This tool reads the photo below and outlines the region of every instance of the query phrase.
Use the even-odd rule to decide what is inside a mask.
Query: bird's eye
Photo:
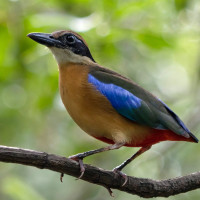
[[[75,43],[75,37],[72,35],[67,35],[66,38],[67,43],[71,44]]]

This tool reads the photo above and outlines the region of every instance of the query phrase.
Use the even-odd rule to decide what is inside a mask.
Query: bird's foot
[[[128,178],[126,174],[122,172],[121,171],[118,167],[115,167],[112,171],[117,174],[118,174],[124,178],[124,183],[123,181],[122,187],[125,186],[128,180]]]
[[[61,173],[60,176],[60,180],[62,184],[63,181],[64,173]]]
[[[81,179],[83,177],[85,170],[84,163],[83,165],[83,160],[84,156],[83,158],[82,154],[77,154],[69,157],[68,158],[78,162],[80,167],[80,171],[81,173],[79,177],[76,179]]]

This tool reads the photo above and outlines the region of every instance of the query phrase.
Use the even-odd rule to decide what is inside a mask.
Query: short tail
[[[191,141],[197,143],[200,141],[195,137],[197,136],[195,136],[190,132],[187,133],[191,136],[190,137]]]

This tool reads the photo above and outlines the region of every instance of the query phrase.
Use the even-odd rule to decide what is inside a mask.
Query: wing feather
[[[91,70],[88,76],[88,82],[92,84],[99,92],[107,98],[113,107],[118,113],[127,118],[139,124],[142,124],[157,129],[169,129],[177,134],[189,138],[187,137],[193,136],[186,126],[174,112],[165,104],[157,98],[150,93],[139,86],[130,80],[110,70],[103,68],[98,67]]]

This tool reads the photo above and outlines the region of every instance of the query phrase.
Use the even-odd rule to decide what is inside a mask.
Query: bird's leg
[[[81,153],[68,157],[68,158],[79,162],[81,175],[80,174],[79,179],[82,177],[85,171],[85,168],[83,164],[83,159],[88,156],[99,153],[106,151],[117,149],[118,149],[124,145],[126,143],[115,143],[115,144],[107,146],[107,147],[100,148],[98,149],[85,152]]]
[[[123,184],[121,185],[123,186],[127,183],[128,179],[127,175],[124,173],[120,171],[126,166],[137,157],[145,152],[151,148],[151,146],[146,146],[148,147],[143,147],[141,148],[133,155],[128,159],[118,166],[113,169],[113,171],[121,175],[125,180]]]

